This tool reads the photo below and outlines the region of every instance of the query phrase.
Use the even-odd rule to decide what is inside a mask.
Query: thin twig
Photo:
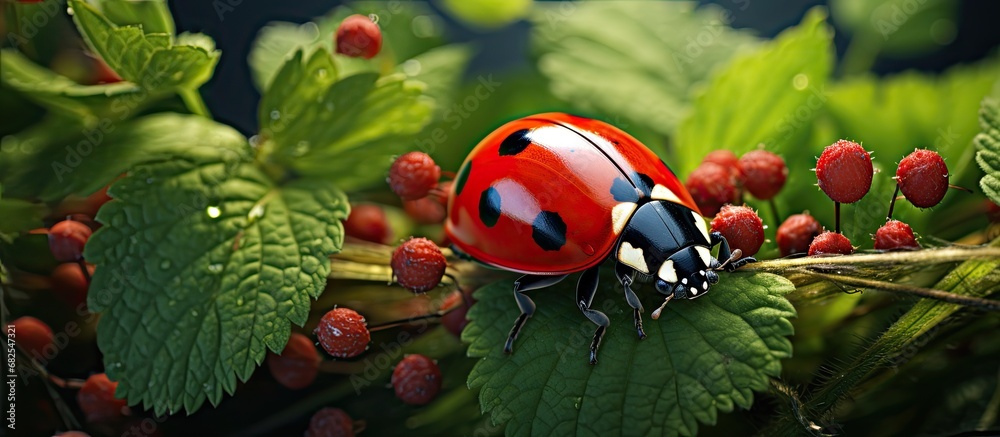
[[[912,286],[856,277],[808,271],[812,275],[837,283],[898,293],[915,295],[920,297],[934,299],[952,303],[980,308],[992,311],[1000,311],[1000,301],[992,300],[969,296],[965,296],[940,290]]]
[[[760,261],[745,265],[736,271],[743,272],[763,272],[780,273],[792,268],[803,267],[807,268],[821,266],[874,266],[901,265],[914,266],[940,264],[987,258],[1000,259],[1000,247],[976,247],[972,248],[949,247],[937,249],[928,249],[917,251],[875,253],[840,256],[819,256],[781,259]]]

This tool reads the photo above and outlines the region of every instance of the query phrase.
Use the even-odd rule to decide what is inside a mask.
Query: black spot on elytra
[[[531,144],[531,140],[527,136],[529,129],[521,129],[511,134],[505,138],[499,147],[499,155],[502,156],[516,155],[524,150]]]
[[[645,174],[641,173],[635,173],[633,179],[636,184],[636,188],[642,193],[643,197],[650,197],[654,182],[651,177]]]
[[[532,223],[532,237],[536,244],[544,250],[549,251],[557,251],[565,244],[567,227],[564,221],[558,213],[550,211],[541,211]]]
[[[493,227],[497,222],[501,213],[501,198],[499,193],[494,187],[490,187],[482,192],[479,204],[479,216],[481,221],[488,227]]]
[[[456,196],[461,194],[467,181],[469,175],[471,171],[472,164],[472,160],[469,160],[462,166],[457,175],[455,181],[455,192]]]
[[[638,194],[632,184],[620,176],[614,180],[610,191],[616,201],[621,202],[627,202],[636,203],[639,199]]]

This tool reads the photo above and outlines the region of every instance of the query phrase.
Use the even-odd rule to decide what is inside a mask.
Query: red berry
[[[936,152],[928,150],[918,149],[901,160],[897,169],[896,178],[901,192],[913,205],[922,208],[928,208],[937,205],[943,198],[948,188],[948,169],[942,157]]]
[[[382,35],[378,25],[367,16],[355,14],[343,19],[335,34],[336,52],[351,57],[362,57],[369,59],[377,55],[381,49],[382,41]]]
[[[316,412],[312,417],[310,421],[310,426],[306,433],[306,437],[352,437],[355,435],[353,429],[353,422],[350,416],[345,412],[338,408],[327,407]]]
[[[54,209],[52,217],[62,218],[77,213],[86,215],[90,217],[95,217],[100,208],[106,203],[112,199],[107,193],[110,184],[85,197],[73,194],[66,196]]]
[[[840,254],[847,255],[853,253],[853,247],[848,238],[839,233],[827,231],[815,237],[809,247],[808,254],[810,256],[824,254]]]
[[[56,266],[50,276],[52,290],[58,295],[66,301],[75,306],[85,302],[88,293],[89,283],[81,267],[78,263],[64,263]],[[94,271],[94,265],[87,263],[87,272],[92,276]]]
[[[365,318],[355,311],[347,308],[335,308],[323,316],[314,332],[317,336],[321,345],[329,355],[339,358],[351,358],[362,354],[367,348],[370,341],[370,335]]]
[[[819,158],[815,169],[819,186],[834,202],[847,203],[854,203],[864,197],[870,189],[874,172],[870,155],[857,143],[845,140],[840,140],[835,143],[826,147]]]
[[[86,243],[92,234],[91,228],[85,224],[76,221],[66,220],[55,224],[50,228],[48,237],[49,245],[51,251],[56,260],[63,262],[71,262],[79,260],[82,256],[83,251]]]
[[[987,217],[990,222],[996,223],[1000,223],[1000,206],[988,199],[985,201],[986,205],[986,211]]]
[[[713,163],[735,170],[739,171],[739,159],[733,151],[721,149],[719,150],[715,150],[709,153],[703,158],[702,163]]]
[[[110,381],[105,373],[90,375],[77,394],[78,403],[88,422],[103,422],[119,418],[128,413],[127,403],[125,399],[118,399],[113,396],[118,383]]]
[[[919,249],[920,245],[916,240],[913,232],[910,226],[898,220],[889,220],[887,223],[878,229],[874,237],[875,241],[874,248],[878,250]]]
[[[399,284],[415,293],[421,293],[431,290],[439,284],[445,272],[447,261],[438,246],[426,238],[411,238],[396,249],[391,257],[391,266],[394,276]]]
[[[464,293],[470,304],[467,306],[462,296],[463,291],[455,291],[448,295],[443,302],[441,306],[441,311],[448,311],[445,315],[441,317],[441,322],[448,331],[457,337],[461,338],[461,334],[468,322],[467,313],[472,304],[477,301],[471,297],[469,293]]]
[[[359,203],[352,206],[349,216],[344,223],[345,235],[362,240],[382,244],[388,243],[391,233],[385,212],[381,206],[369,203]]]
[[[787,256],[793,254],[807,252],[813,239],[822,232],[822,227],[819,222],[808,213],[791,215],[780,225],[776,232],[776,241],[782,256]]]
[[[754,150],[743,155],[739,162],[739,167],[744,179],[744,188],[758,199],[767,200],[772,198],[778,193],[785,183],[788,171],[784,161],[779,155],[763,150]]]
[[[397,158],[390,167],[388,180],[391,190],[404,200],[415,200],[427,196],[434,187],[436,187],[441,173],[440,168],[428,154],[421,152],[409,152]]]
[[[292,333],[287,344],[280,355],[270,353],[267,360],[270,373],[280,384],[290,389],[299,389],[309,386],[316,378],[320,361],[319,355],[311,339],[299,333]]]
[[[93,55],[93,75],[91,79],[91,84],[104,84],[121,82],[124,80],[101,58]]]
[[[441,206],[440,202],[430,197],[426,197],[416,200],[403,200],[403,206],[405,211],[409,217],[419,224],[427,225],[443,223],[447,215],[446,207]]]
[[[392,373],[391,382],[394,388],[396,396],[405,403],[412,405],[424,405],[433,400],[441,389],[442,379],[439,367],[432,359],[420,354],[406,355],[397,365]]]
[[[726,239],[732,250],[740,249],[743,256],[752,256],[758,252],[764,241],[764,230],[762,221],[755,211],[745,206],[724,205],[711,222],[711,230],[720,232]]]
[[[36,318],[29,316],[23,316],[11,322],[14,327],[14,338],[17,344],[27,351],[30,356],[36,357],[44,357],[44,349],[52,345],[54,340],[53,330],[44,322]]]
[[[691,173],[685,185],[704,216],[714,216],[724,204],[738,203],[741,195],[737,178],[732,171],[720,165],[711,163],[703,163]]]

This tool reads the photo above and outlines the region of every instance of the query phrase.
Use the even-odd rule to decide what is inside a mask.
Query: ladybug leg
[[[725,270],[731,272],[746,264],[757,261],[754,257],[744,257],[736,259],[733,259],[733,254],[729,246],[728,242],[722,234],[717,231],[710,234],[712,246],[721,245],[719,251],[718,259],[724,260]],[[710,266],[714,268],[716,266]]]
[[[536,308],[535,303],[523,292],[544,288],[555,284],[566,278],[567,275],[554,276],[548,275],[525,275],[514,282],[514,297],[521,312],[510,332],[503,351],[508,354],[512,353],[513,343],[528,317],[532,316]]]
[[[639,339],[647,338],[643,328],[640,314],[644,311],[641,303],[635,292],[629,287],[633,282],[633,270],[627,266],[621,263],[617,263],[615,269],[616,275],[623,286],[626,300],[629,306],[633,308],[635,326]]]
[[[598,326],[595,332],[590,349],[590,364],[597,364],[597,353],[600,343],[605,332],[610,323],[609,319],[604,313],[590,308],[593,300],[596,294],[599,282],[599,267],[595,266],[583,272],[579,280],[577,288],[577,305],[587,318]]]

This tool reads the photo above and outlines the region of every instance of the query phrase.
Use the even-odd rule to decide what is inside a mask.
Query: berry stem
[[[970,189],[960,186],[952,184],[949,184],[948,187],[949,188],[958,190],[970,193],[974,192]]]
[[[86,281],[87,286],[89,287],[91,283],[91,276],[87,267],[85,260],[81,257],[77,262]]]
[[[773,217],[774,223],[779,224],[783,223],[776,204],[774,197],[768,200]]]
[[[179,94],[188,109],[194,114],[203,116],[207,118],[211,118],[211,115],[200,94],[196,89],[182,89]]]
[[[456,173],[448,171],[442,171],[441,174],[444,177],[448,179],[454,180],[456,176]]]
[[[900,188],[898,182],[897,184],[894,193],[892,196],[889,207],[887,215],[887,221],[892,219],[892,216],[896,200],[899,193]]]
[[[840,221],[841,213],[841,203],[835,201],[835,232],[837,233],[841,233]]]

